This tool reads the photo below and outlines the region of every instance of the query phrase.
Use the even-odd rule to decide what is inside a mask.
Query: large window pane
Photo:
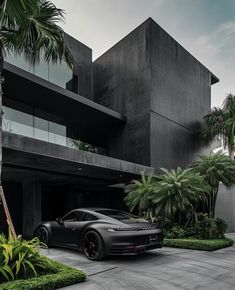
[[[46,120],[36,117],[34,117],[34,121],[35,131],[34,129],[35,134],[35,138],[40,140],[47,141],[48,143],[49,139],[49,134],[48,130],[49,126],[49,122]]]
[[[22,135],[29,137],[33,137],[34,136],[33,127],[33,116],[7,107],[3,106],[3,113],[4,111],[2,124],[3,126],[3,130]]]
[[[54,123],[55,122],[49,122],[49,142],[50,142],[61,145],[66,146],[66,127],[62,125]]]
[[[33,69],[33,73],[38,76],[44,79],[49,81],[49,66],[47,62],[46,64],[46,62],[43,57],[42,57],[40,61],[40,64],[36,65]]]
[[[25,58],[19,55],[15,56],[13,55],[15,54],[8,54],[6,57],[6,61],[13,65],[14,65],[24,70],[29,71],[29,63],[24,59]]]
[[[54,64],[49,66],[49,81],[58,85],[66,89],[66,83],[67,83],[72,80],[73,76],[72,72],[68,67],[65,62],[62,61],[60,64]]]

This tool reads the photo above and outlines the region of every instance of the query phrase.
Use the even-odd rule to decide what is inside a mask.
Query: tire
[[[38,228],[35,232],[34,236],[38,238],[40,241],[41,242],[47,246],[48,247],[50,247],[51,243],[50,245],[50,240],[49,233],[46,227],[42,226]]]
[[[105,257],[105,249],[103,240],[100,234],[97,232],[93,230],[89,230],[83,235],[82,242],[82,250],[84,254],[88,259],[96,261],[101,260]]]

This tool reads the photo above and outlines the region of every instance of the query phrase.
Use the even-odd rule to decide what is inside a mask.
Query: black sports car
[[[85,209],[76,209],[71,211],[62,218],[58,218],[56,221],[42,222],[37,226],[34,232],[34,236],[37,236],[41,241],[51,247],[51,245],[71,248],[75,248],[81,251],[91,260],[99,260],[108,255],[116,255],[132,253],[142,253],[145,251],[157,248],[161,248],[163,243],[163,235],[161,230],[154,224],[152,224],[146,220],[137,217],[131,214],[117,210],[98,208],[89,208]]]

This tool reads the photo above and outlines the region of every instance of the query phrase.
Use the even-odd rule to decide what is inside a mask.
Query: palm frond
[[[64,32],[58,25],[64,18],[64,11],[57,8],[51,1],[43,0],[16,0],[8,1],[6,0],[6,5],[1,9],[0,16],[1,25],[0,40],[7,52],[11,52],[18,55],[23,55],[27,61],[34,65],[34,64],[38,63],[42,53],[46,62],[58,63],[64,60],[72,70],[76,64],[76,61],[70,52],[69,48],[64,39]]]

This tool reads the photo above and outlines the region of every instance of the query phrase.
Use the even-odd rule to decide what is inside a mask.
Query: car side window
[[[99,219],[95,216],[91,214],[86,213],[86,215],[85,213],[82,220],[85,221],[91,221]]]
[[[81,221],[84,214],[83,213],[78,211],[73,211],[75,212],[68,213],[68,214],[64,216],[63,221],[69,222],[80,221]]]

